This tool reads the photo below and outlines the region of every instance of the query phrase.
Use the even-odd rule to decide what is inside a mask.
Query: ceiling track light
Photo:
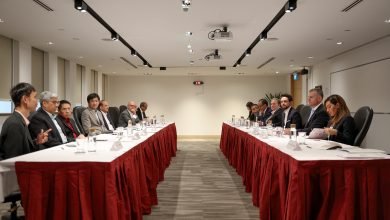
[[[74,5],[75,9],[77,9],[79,11],[85,13],[83,12],[87,12],[87,8],[88,8],[86,4],[83,0],[75,0],[74,3],[75,3]]]
[[[148,65],[149,64],[145,61],[144,60],[143,64],[146,68]]]
[[[296,9],[297,5],[297,0],[288,0],[269,23],[263,30],[255,39],[248,48],[248,49],[252,50],[259,42],[267,39],[268,38],[267,34],[275,25],[286,13],[287,12],[291,12]],[[234,67],[239,66],[240,62],[247,56],[247,51],[245,51],[237,61],[234,65]]]
[[[188,12],[189,8],[191,4],[191,0],[182,0],[182,8],[184,12]]]
[[[119,39],[119,34],[118,34],[115,32],[111,32],[111,40],[116,41],[120,40]]]
[[[137,52],[133,49],[131,49],[131,55],[136,57],[137,56]]]
[[[249,56],[251,55],[251,49],[247,49],[246,52],[247,53],[244,55]]]
[[[285,8],[285,12],[289,13],[290,12],[294,11],[296,9],[297,5],[297,0],[290,0],[286,3]]]

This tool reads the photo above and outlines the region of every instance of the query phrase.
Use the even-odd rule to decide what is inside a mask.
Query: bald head
[[[136,112],[137,106],[135,102],[133,101],[129,101],[127,107],[129,111],[135,114]]]

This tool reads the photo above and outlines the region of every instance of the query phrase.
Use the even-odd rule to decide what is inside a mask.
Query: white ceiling
[[[141,0],[137,1],[123,0],[85,0],[89,5],[154,67],[166,66],[169,70],[161,71],[157,68],[143,67],[140,59],[131,56],[129,51],[122,43],[102,40],[110,37],[110,33],[88,13],[81,13],[74,8],[74,0],[40,0],[53,9],[53,12],[48,12],[31,0],[0,0],[0,17],[4,22],[0,23],[0,35],[22,41],[35,47],[108,74],[137,75],[147,73],[155,75],[186,75],[190,74],[211,75],[232,75],[240,72],[250,75],[273,75],[277,70],[281,74],[286,74],[323,61],[332,56],[365,43],[390,34],[390,24],[383,21],[390,18],[390,0],[365,0],[347,12],[340,12],[354,0],[298,0],[296,10],[283,16],[268,34],[268,38],[278,38],[278,40],[268,40],[257,44],[250,57],[246,57],[242,62],[242,66],[237,68],[232,67],[237,60],[288,0],[192,0],[192,4],[188,12],[182,12],[180,0]],[[207,39],[208,32],[226,25],[234,36],[232,42],[218,42]],[[217,61],[204,61],[204,57],[215,49],[219,49],[222,59]],[[256,68],[271,57],[276,58],[261,69]],[[139,68],[133,68],[119,58],[124,57]],[[191,43],[194,53],[190,55],[186,46]],[[192,31],[193,35],[189,38],[185,36],[185,31]],[[220,71],[218,66],[227,66],[227,71]],[[343,45],[336,45],[337,41],[342,41]],[[194,65],[190,65],[189,60],[195,61]],[[54,45],[47,45],[50,40]],[[309,60],[309,56],[315,57]]]

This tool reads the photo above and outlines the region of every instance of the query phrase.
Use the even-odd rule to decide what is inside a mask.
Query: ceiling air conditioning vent
[[[357,0],[353,2],[352,3],[342,10],[342,12],[347,12],[357,5],[363,1],[364,0]]]
[[[50,12],[50,11],[54,11],[54,10],[44,3],[42,1],[38,0],[33,0],[34,2],[46,10]]]

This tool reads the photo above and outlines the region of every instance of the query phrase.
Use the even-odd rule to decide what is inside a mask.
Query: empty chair
[[[81,117],[82,113],[86,108],[86,107],[81,106],[77,106],[73,108],[73,116],[77,126],[79,128],[80,134],[81,132],[84,136],[86,134],[83,128],[81,121]]]
[[[21,193],[18,191],[16,191],[4,197],[4,203],[6,203],[11,202],[10,209],[8,210],[10,214],[9,218],[5,218],[5,216],[4,215],[2,219],[4,219],[17,220],[22,218],[18,218],[17,213],[18,206],[16,202],[21,200]]]
[[[297,106],[296,109],[299,113],[301,110],[304,106],[304,104],[301,104]]]
[[[359,108],[354,115],[354,119],[356,128],[356,135],[353,146],[360,146],[366,135],[369,129],[373,116],[373,109],[367,106],[366,106]]]
[[[311,110],[313,108],[309,107],[311,106],[306,105],[302,106],[299,112],[301,116],[302,122],[302,124],[304,127],[307,122],[310,116]]]
[[[119,112],[121,113],[128,108],[126,107],[128,106],[123,105],[122,104],[119,108]]]
[[[113,123],[114,128],[117,128],[118,127],[118,123],[120,111],[118,107],[109,107],[108,112],[109,115],[114,124]]]

